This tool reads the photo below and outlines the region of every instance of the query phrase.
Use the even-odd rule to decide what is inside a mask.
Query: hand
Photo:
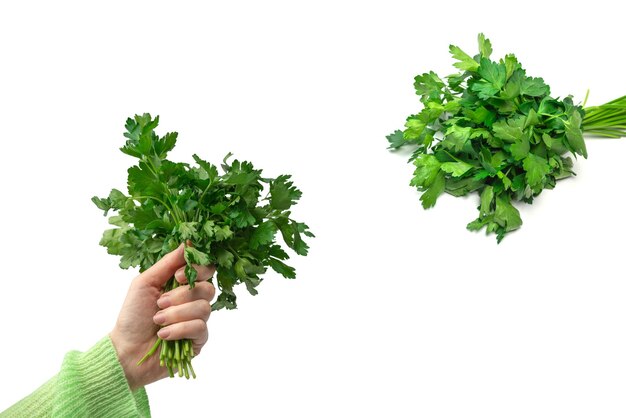
[[[208,339],[207,321],[211,310],[210,302],[215,294],[215,287],[206,281],[216,272],[214,266],[194,266],[198,272],[194,289],[190,290],[184,272],[185,263],[184,256],[184,247],[182,243],[177,249],[166,255],[150,268],[138,276],[132,281],[115,326],[109,335],[116,350],[130,387],[133,391],[141,387],[159,380],[168,375],[166,367],[160,367],[158,352],[153,355],[137,367],[137,363],[152,346],[155,342],[157,333],[164,340],[191,339],[194,352],[197,356]],[[162,287],[173,274],[179,283],[186,284],[161,295]]]

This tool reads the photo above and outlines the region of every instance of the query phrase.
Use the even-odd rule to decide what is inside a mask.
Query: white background
[[[181,135],[171,159],[190,161],[192,152],[217,163],[228,150],[264,169],[267,175],[291,173],[304,194],[294,213],[317,233],[308,257],[294,259],[299,279],[289,282],[270,272],[253,299],[240,288],[239,310],[216,312],[209,321],[210,341],[195,363],[197,381],[165,380],[148,387],[153,416],[279,417],[362,416],[418,417],[626,417],[626,325],[624,160],[626,140],[588,140],[589,159],[576,162],[578,176],[541,195],[533,206],[521,206],[524,226],[497,246],[494,238],[465,231],[465,225],[476,217],[477,198],[442,197],[432,211],[419,207],[419,193],[407,186],[412,170],[405,157],[387,152],[385,135],[402,126],[406,116],[421,109],[412,88],[413,76],[433,69],[443,76],[453,71],[447,45],[454,43],[473,55],[480,30],[492,40],[495,58],[514,51],[530,75],[544,77],[556,97],[573,94],[579,102],[590,87],[590,104],[598,104],[626,94],[623,17],[614,2],[592,1],[584,7],[552,5],[548,2],[305,2],[21,1],[3,1],[0,6],[1,255],[3,286],[0,301],[1,411],[56,374],[67,350],[85,350],[111,330],[134,271],[123,271],[97,242],[107,223],[89,198],[125,186],[125,171],[134,161],[120,152],[125,117],[144,112],[161,115],[160,133],[176,129]]]

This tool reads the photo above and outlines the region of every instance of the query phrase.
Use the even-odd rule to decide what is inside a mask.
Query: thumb
[[[181,244],[174,250],[167,254],[151,267],[142,273],[143,278],[147,284],[160,288],[173,276],[177,269],[178,269],[186,264],[184,256],[184,244]]]

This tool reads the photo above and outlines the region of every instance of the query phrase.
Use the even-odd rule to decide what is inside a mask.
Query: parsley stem
[[[165,187],[167,200],[170,202],[171,207],[168,207],[174,218],[177,223],[181,223],[182,221],[186,221],[184,214],[180,210],[180,208],[172,202],[172,195],[169,188]],[[155,177],[159,182],[161,181],[156,168],[154,164],[151,160],[146,158],[142,158],[142,160]]]
[[[207,191],[212,184],[212,182],[213,181],[209,180],[209,183],[202,193],[198,201],[198,206],[195,213],[193,219],[198,221],[200,212],[201,207],[201,203]]]
[[[191,375],[195,380],[196,376],[194,369],[193,369],[191,361],[189,363],[188,361],[189,370],[191,374]]]
[[[176,220],[175,214],[173,211],[171,207],[162,200],[156,197],[152,196],[132,196],[132,198],[136,200],[141,199],[152,199],[162,204],[173,216],[176,222]]]
[[[545,122],[554,118],[558,117],[567,116],[565,115],[567,114],[563,113],[552,115],[543,113],[539,113],[539,115],[546,116],[550,116],[542,121]]]
[[[447,155],[453,159],[458,162],[465,162],[463,161],[458,158],[457,158],[448,152],[449,151],[444,150],[444,151]]]
[[[626,137],[626,96],[621,97],[599,106],[595,106],[584,108],[585,115],[582,122],[582,131],[588,134],[611,138]]]
[[[157,339],[153,346],[151,348],[137,364],[137,366],[141,365],[145,360],[154,354],[160,345],[163,340],[161,338],[157,337]]]
[[[238,255],[237,251],[234,250],[230,244],[227,246],[230,251],[235,257],[238,261],[242,258]]]
[[[590,91],[588,88],[587,90],[584,101],[583,102],[581,106],[582,107],[584,108],[587,102],[589,95]]]

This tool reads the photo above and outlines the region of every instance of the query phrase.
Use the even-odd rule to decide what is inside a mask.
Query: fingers
[[[161,288],[167,281],[180,267],[185,265],[186,262],[184,258],[184,245],[182,244],[171,252],[167,254],[151,267],[142,273],[140,277],[151,285]]]
[[[141,275],[142,279],[151,285],[161,288],[173,274],[180,284],[187,284],[187,279],[184,272],[186,264],[184,257],[184,244],[182,244],[171,252],[167,254]],[[212,277],[215,272],[215,266],[192,265],[198,273],[196,281],[205,281]]]
[[[184,285],[165,293],[157,300],[157,304],[160,309],[164,309],[173,306],[180,305],[197,300],[202,299],[210,302],[215,295],[215,289],[213,285],[205,281],[196,283],[194,289],[190,289],[188,285]]]
[[[201,265],[195,265],[194,263],[193,267],[198,273],[196,280],[196,282],[205,281],[212,277],[214,274],[216,269],[214,265],[207,266]],[[177,269],[174,275],[177,281],[181,284],[186,284],[188,281],[185,275],[185,266],[181,266],[178,270]]]
[[[159,330],[158,335],[161,339],[168,340],[175,340],[188,339],[192,340],[194,346],[202,346],[208,339],[208,329],[205,321],[201,319],[194,319],[189,321],[176,323],[163,328]]]
[[[180,305],[170,307],[156,313],[153,319],[156,324],[164,326],[189,321],[196,319],[202,319],[205,323],[208,319],[211,311],[211,303],[205,299],[199,299],[197,300]]]
[[[211,309],[210,302],[215,295],[215,287],[206,281],[199,281],[192,290],[186,284],[162,295],[157,304],[161,310],[154,315],[153,319],[156,324],[162,326],[157,335],[164,340],[173,340],[188,339],[192,341],[194,353],[197,356],[208,339],[208,331],[206,323],[210,315]],[[209,269],[201,274],[211,273]]]

